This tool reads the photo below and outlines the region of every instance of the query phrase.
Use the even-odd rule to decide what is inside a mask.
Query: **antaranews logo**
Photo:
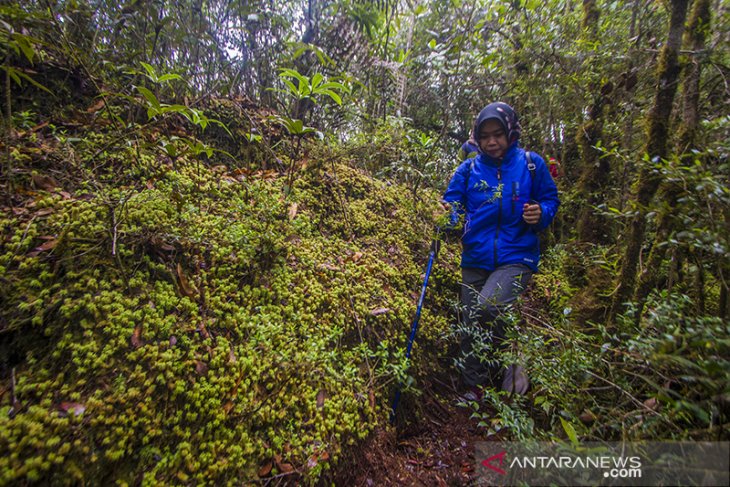
[[[575,445],[557,442],[475,442],[475,464],[479,485],[600,485],[623,486],[644,485],[649,486],[682,485],[713,486],[722,485],[730,487],[730,442],[585,442]]]
[[[516,457],[509,463],[509,468],[532,469],[584,470],[603,471],[603,478],[642,478],[642,464],[640,456],[618,456],[610,455],[590,456],[530,456]]]
[[[481,462],[482,465],[502,475],[506,475],[506,471],[501,468],[504,461],[506,454],[506,450],[499,453],[488,458]],[[500,461],[499,462],[499,467],[491,463],[496,460]]]
[[[507,458],[507,450],[503,450],[481,461],[482,466],[502,476],[507,475],[508,471],[522,474],[533,472],[542,475],[552,473],[557,474],[561,472],[572,471],[577,474],[581,471],[593,471],[605,478],[618,479],[637,479],[642,477],[642,464],[640,456],[606,455],[580,455],[576,456],[556,455],[511,455],[511,459]]]

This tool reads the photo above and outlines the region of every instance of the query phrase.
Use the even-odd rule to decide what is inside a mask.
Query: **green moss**
[[[103,186],[87,199],[42,198],[42,207],[54,210],[43,218],[0,216],[0,265],[5,271],[3,320],[13,334],[13,346],[26,355],[17,372],[17,395],[24,407],[11,419],[6,406],[0,412],[0,484],[34,481],[46,483],[103,482],[158,484],[246,482],[258,479],[259,466],[276,455],[299,468],[316,451],[327,451],[334,462],[344,447],[362,438],[387,416],[390,388],[411,321],[430,238],[430,204],[416,203],[402,187],[386,185],[342,164],[301,172],[290,196],[285,200],[282,180],[228,179],[198,163],[181,159],[175,170],[156,167],[152,184],[137,189]],[[447,248],[441,255],[446,266],[434,272],[434,290],[423,315],[418,359],[427,365],[443,345],[449,307],[439,290],[455,288],[455,257]],[[63,245],[35,254],[43,236],[62,236]],[[305,474],[313,481],[327,468],[322,466]],[[153,165],[154,156],[143,153],[143,162]],[[374,316],[375,308],[388,308],[387,313]]]

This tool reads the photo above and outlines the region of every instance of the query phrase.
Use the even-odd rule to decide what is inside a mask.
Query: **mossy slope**
[[[107,183],[83,192],[30,192],[23,208],[4,212],[0,220],[1,242],[3,352],[14,350],[17,403],[12,407],[9,387],[0,391],[0,485],[26,480],[58,484],[217,484],[249,482],[272,475],[289,473],[314,482],[348,446],[366,435],[385,418],[392,385],[402,366],[403,347],[414,309],[429,242],[431,203],[414,202],[403,188],[374,180],[342,163],[299,169],[293,191],[286,197],[284,177],[249,174],[182,159],[173,167],[143,156],[153,169],[135,168],[139,183],[123,186]],[[433,292],[422,317],[421,343],[416,356],[428,363],[448,328],[446,294]],[[449,287],[455,283],[447,265],[435,285]],[[436,201],[436,195],[425,195],[424,201]]]

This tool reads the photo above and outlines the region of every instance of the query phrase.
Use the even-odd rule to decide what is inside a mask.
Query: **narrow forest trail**
[[[509,430],[505,428],[497,434],[489,433],[488,428],[478,425],[482,418],[473,418],[473,404],[466,405],[460,400],[459,373],[453,365],[453,357],[440,357],[438,372],[428,377],[420,384],[421,392],[419,396],[408,394],[403,396],[398,416],[397,426],[379,430],[355,450],[336,470],[335,485],[368,486],[449,486],[484,485],[485,481],[476,470],[475,443],[487,441],[500,441],[508,438]],[[533,295],[532,284],[525,294],[523,305],[533,309],[540,309],[544,304]],[[496,414],[485,401],[478,408],[480,415],[489,418]],[[526,321],[534,321],[536,317],[522,316]]]
[[[479,420],[471,418],[472,409],[459,404],[458,393],[454,388],[434,377],[423,385],[422,394],[416,398],[409,398],[406,411],[400,411],[398,427],[380,430],[358,448],[348,461],[344,462],[335,478],[336,485],[370,486],[399,486],[403,485],[422,486],[473,485],[477,480],[474,455],[476,442],[492,439],[485,428],[477,426]]]

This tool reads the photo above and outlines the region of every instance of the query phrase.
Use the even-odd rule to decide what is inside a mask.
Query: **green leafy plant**
[[[0,51],[6,62],[0,67],[6,74],[11,79],[19,86],[22,86],[23,81],[27,82],[37,88],[53,95],[49,89],[34,79],[20,68],[9,65],[10,57],[10,51],[14,52],[18,56],[22,54],[29,63],[33,64],[40,56],[39,52],[35,49],[34,45],[41,44],[41,41],[25,34],[15,32],[11,25],[0,19],[0,36],[4,41],[2,50],[5,52]],[[8,85],[5,90],[9,90]]]
[[[287,90],[276,90],[287,94],[298,100],[304,100],[306,99],[318,102],[321,97],[326,96],[332,100],[338,105],[342,104],[341,92],[348,92],[346,85],[338,82],[325,80],[324,76],[317,72],[311,77],[306,76],[293,69],[282,68],[280,71],[279,77],[282,83],[286,86]]]

